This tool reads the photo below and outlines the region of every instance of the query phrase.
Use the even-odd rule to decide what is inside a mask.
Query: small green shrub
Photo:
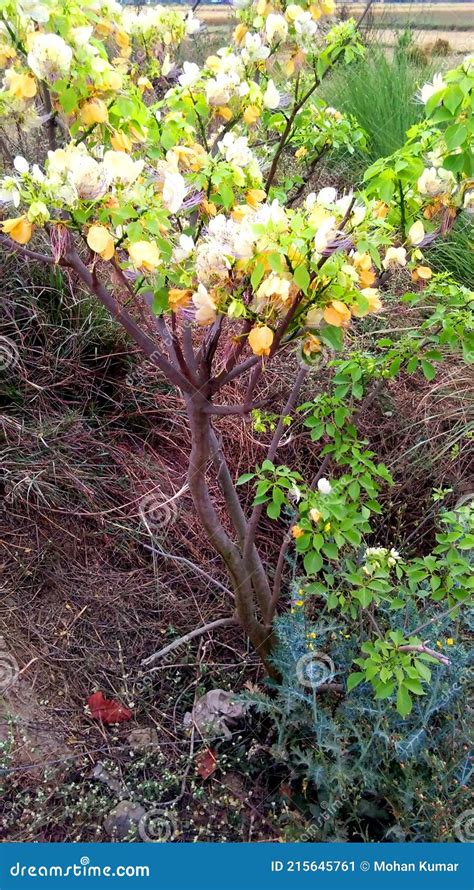
[[[421,84],[430,79],[431,71],[427,66],[414,65],[405,48],[400,48],[391,60],[382,49],[371,46],[364,59],[347,70],[335,72],[325,89],[325,99],[339,110],[354,116],[367,135],[366,156],[372,161],[391,154],[404,144],[406,131],[421,119],[423,106],[416,101],[416,93]]]

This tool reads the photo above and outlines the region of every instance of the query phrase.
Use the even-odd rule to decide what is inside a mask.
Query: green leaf
[[[306,293],[308,289],[310,281],[310,275],[307,268],[304,264],[300,264],[295,270],[293,274],[294,281],[301,290]]]
[[[452,151],[460,146],[465,141],[468,132],[466,126],[462,124],[455,124],[455,125],[448,127],[445,132],[444,136],[448,150]]]
[[[238,486],[244,484],[249,481],[255,477],[255,473],[243,473],[238,479],[236,483]]]
[[[358,600],[363,608],[367,608],[370,604],[372,602],[373,596],[372,592],[366,588],[362,588],[354,593],[354,597]]]
[[[251,284],[254,291],[258,287],[264,275],[265,271],[265,265],[261,262],[257,262],[257,263],[252,273],[251,278]]]
[[[347,691],[350,692],[360,684],[365,678],[364,672],[355,672],[350,674],[347,680]]]
[[[281,505],[273,501],[268,504],[266,511],[269,518],[274,519],[278,519],[280,515],[281,509]]]
[[[413,704],[411,697],[408,690],[403,683],[399,685],[397,696],[397,710],[400,715],[404,718],[408,716],[411,712]]]
[[[395,689],[395,684],[392,680],[388,682],[379,682],[374,686],[376,693],[375,697],[379,700],[385,699],[391,696]]]
[[[419,695],[424,695],[425,691],[420,681],[416,679],[408,678],[408,677],[403,680],[404,685],[408,690],[414,694]]]
[[[432,364],[424,359],[421,362],[423,374],[428,381],[433,380],[436,375],[436,369],[433,364]]]
[[[319,552],[315,551],[310,551],[312,552],[307,553],[304,559],[304,565],[305,571],[309,574],[316,574],[321,568],[323,564],[323,559]]]

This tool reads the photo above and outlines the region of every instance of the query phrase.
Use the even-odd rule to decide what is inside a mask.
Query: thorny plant
[[[381,511],[376,495],[391,478],[357,436],[357,414],[374,402],[385,379],[420,368],[429,380],[446,351],[462,343],[465,360],[473,362],[472,293],[453,282],[434,279],[421,250],[450,228],[457,215],[471,208],[473,60],[423,86],[420,99],[426,106],[426,119],[411,131],[404,149],[367,171],[364,190],[339,197],[331,187],[297,201],[320,156],[341,137],[350,142],[350,121],[315,97],[321,83],[337,63],[347,65],[364,55],[357,25],[353,20],[318,29],[318,19],[334,11],[332,0],[298,4],[263,0],[241,4],[232,44],[206,59],[202,68],[187,60],[179,70],[173,58],[177,47],[200,27],[194,15],[159,7],[125,11],[112,0],[63,3],[41,0],[33,6],[0,0],[0,54],[5,72],[0,101],[3,134],[0,146],[9,171],[1,183],[0,198],[21,211],[2,222],[1,246],[33,261],[61,267],[100,301],[183,399],[191,435],[187,482],[201,526],[229,572],[235,616],[273,675],[274,619],[284,588],[288,552],[294,539],[306,573],[322,602],[369,623],[374,632],[373,650],[359,663],[371,681],[369,660],[390,672],[383,692],[390,696],[398,685],[398,706],[407,711],[413,669],[427,682],[423,661],[448,661],[413,633],[408,636],[377,626],[377,604],[393,587],[385,576],[398,566],[398,555],[359,551],[371,531],[370,516]],[[259,384],[273,357],[296,350],[301,358],[262,465],[238,481],[258,483],[251,513],[245,511],[220,441],[218,419],[232,414],[243,418],[269,405],[258,400]],[[329,355],[345,347],[343,333],[356,320],[383,309],[380,293],[396,266],[411,271],[415,292],[404,299],[423,302],[424,322],[398,341],[378,340],[372,357],[351,353],[340,359]],[[327,390],[302,407],[313,441],[322,440],[320,468],[312,481],[275,462],[281,438],[313,366],[328,366]],[[258,546],[263,515],[286,524],[276,565],[267,567]],[[442,570],[433,592],[443,591],[452,609],[468,595],[467,564],[461,557],[455,574]],[[353,590],[335,600],[330,581],[342,569]],[[285,157],[296,146],[297,173],[281,182]],[[218,481],[226,514],[225,524],[211,494],[210,476]],[[232,383],[248,378],[245,399],[232,403]],[[470,541],[464,524],[451,532],[464,549]],[[18,145],[14,147],[11,123],[17,125]],[[38,135],[45,128],[48,150]]]

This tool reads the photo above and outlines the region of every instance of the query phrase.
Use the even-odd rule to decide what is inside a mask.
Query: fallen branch
[[[236,618],[232,617],[228,617],[213,621],[205,625],[195,629],[182,637],[175,640],[167,646],[141,661],[141,666],[147,666],[164,657],[173,651],[192,640],[220,627],[224,627],[234,625],[238,623]]]

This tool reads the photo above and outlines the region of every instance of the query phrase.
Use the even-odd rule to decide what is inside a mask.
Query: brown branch
[[[447,667],[452,663],[449,658],[441,653],[427,647],[425,643],[424,644],[414,645],[405,645],[397,647],[399,652],[423,653],[432,657]]]

